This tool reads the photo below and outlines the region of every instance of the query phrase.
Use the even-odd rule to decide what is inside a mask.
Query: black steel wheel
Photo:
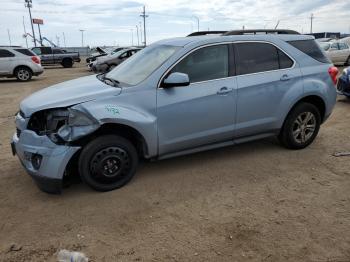
[[[111,135],[106,135],[95,139],[85,146],[82,151],[79,160],[79,169],[82,180],[91,187],[98,191],[109,191],[123,186],[128,183],[135,174],[138,163],[138,156],[135,147],[127,140],[122,137]]]

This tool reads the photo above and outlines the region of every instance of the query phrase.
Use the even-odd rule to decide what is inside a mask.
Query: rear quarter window
[[[5,49],[0,49],[0,58],[14,57],[16,55],[11,52]]]
[[[24,55],[29,56],[35,56],[35,54],[31,51],[27,49],[13,49],[16,51]]]
[[[275,46],[271,44],[267,43],[255,42],[246,42],[234,44],[235,48],[236,67],[237,75],[242,75],[255,73],[266,72],[276,70],[289,68],[293,66],[294,62],[282,51]]]
[[[289,41],[288,43],[302,52],[316,60],[322,63],[331,63],[329,59],[325,56],[320,47],[316,42],[315,40],[299,40],[295,41]]]

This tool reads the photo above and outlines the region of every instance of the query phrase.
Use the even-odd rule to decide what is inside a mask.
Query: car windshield
[[[330,44],[328,43],[323,42],[319,42],[320,45],[322,49],[326,51],[329,50],[330,46]]]
[[[124,62],[107,74],[107,77],[115,80],[123,84],[130,86],[136,85],[143,81],[147,78],[157,69],[170,57],[180,48],[179,46],[161,45],[154,45],[144,49],[140,51]]]

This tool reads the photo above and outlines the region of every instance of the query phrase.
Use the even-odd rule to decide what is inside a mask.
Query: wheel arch
[[[143,157],[147,156],[149,152],[149,148],[145,138],[139,131],[132,127],[128,125],[117,123],[103,123],[97,130],[90,134],[74,142],[76,144],[82,146],[93,140],[93,139],[103,135],[110,135],[112,134],[121,136],[127,139],[134,145],[138,152],[139,156]]]
[[[301,103],[308,103],[313,105],[319,110],[321,118],[321,122],[323,122],[325,120],[326,108],[326,104],[323,98],[317,95],[309,95],[299,99],[299,100],[295,102],[288,112],[288,113],[285,117],[283,124],[286,120],[288,116],[293,110],[295,107]]]
[[[33,74],[33,71],[29,66],[25,65],[20,65],[16,66],[13,70],[12,74],[15,75],[16,71],[20,68],[25,68],[29,69],[32,74]]]

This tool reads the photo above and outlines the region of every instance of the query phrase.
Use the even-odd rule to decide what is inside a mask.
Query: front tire
[[[296,150],[305,148],[313,142],[317,135],[319,131],[321,123],[321,118],[319,110],[314,105],[307,103],[300,103],[289,113],[286,119],[279,136],[279,139],[282,145],[290,149],[296,149]]]
[[[27,81],[31,80],[32,76],[32,72],[29,68],[25,67],[20,67],[15,70],[15,75],[18,81],[24,82]]]
[[[73,65],[73,60],[71,59],[66,59],[68,58],[64,59],[63,58],[62,65],[64,68],[71,68]]]
[[[97,191],[110,191],[121,187],[127,184],[131,180],[135,173],[138,165],[138,155],[134,146],[126,139],[122,137],[114,135],[106,135],[97,138],[86,145],[81,152],[79,159],[79,170],[82,181]]]

